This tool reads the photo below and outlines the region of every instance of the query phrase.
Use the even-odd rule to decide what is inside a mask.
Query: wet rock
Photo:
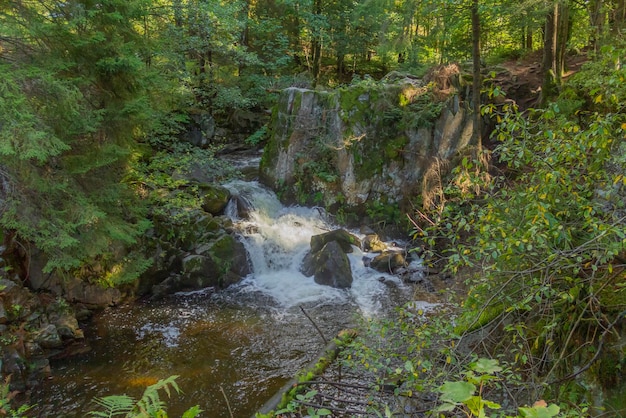
[[[136,292],[141,295],[151,294],[156,298],[184,289],[198,289],[206,287],[224,287],[237,281],[235,276],[239,276],[239,280],[250,272],[247,254],[244,245],[235,238],[232,221],[224,216],[218,216],[199,210],[181,219],[175,220],[164,217],[157,218],[152,236],[146,243],[146,251],[153,261],[152,267],[141,276]]]
[[[69,302],[81,303],[85,305],[98,308],[116,305],[121,301],[122,295],[119,289],[113,288],[108,288],[84,282],[78,278],[72,277],[62,282],[63,294]]]
[[[363,240],[363,250],[370,252],[382,252],[387,249],[387,245],[382,241],[380,239],[377,234],[367,234]]]
[[[370,262],[369,267],[381,272],[394,274],[399,268],[407,266],[407,262],[403,251],[388,250],[373,258]]]
[[[49,322],[55,326],[59,335],[64,339],[81,339],[85,337],[80,327],[71,307],[64,301],[59,298],[47,306],[46,311]]]
[[[245,197],[238,195],[232,197],[232,199],[236,209],[236,216],[241,219],[249,219],[251,212],[255,209],[252,205]]]
[[[340,245],[337,241],[330,241],[322,247],[322,249],[316,252],[310,252],[303,261],[302,272],[307,276],[313,275],[316,283],[342,289],[351,287],[353,279],[350,263],[348,258]]]
[[[43,357],[38,357],[29,360],[29,364],[30,372],[28,375],[26,385],[31,388],[37,386],[43,380],[51,376],[51,369],[50,364],[48,359]]]
[[[31,358],[38,356],[43,356],[44,352],[41,346],[33,341],[25,341],[24,346],[26,357]]]
[[[51,321],[55,326],[59,335],[64,339],[80,339],[84,338],[83,332],[79,327],[77,319],[73,315],[67,314],[55,319]]]
[[[218,265],[214,262],[212,258],[208,256],[193,254],[185,257],[182,261],[182,269],[181,286],[192,289],[198,289],[206,287],[218,285],[217,278],[221,276]]]
[[[27,371],[26,361],[20,353],[14,347],[7,347],[3,350],[2,363],[2,376],[11,376],[10,389],[13,390],[24,391],[26,388],[26,379]]]
[[[343,253],[349,253],[353,252],[352,245],[361,247],[361,242],[359,238],[345,230],[341,229],[336,230],[321,234],[312,236],[310,241],[311,249],[313,253],[320,251],[324,245],[332,241],[337,242]]]

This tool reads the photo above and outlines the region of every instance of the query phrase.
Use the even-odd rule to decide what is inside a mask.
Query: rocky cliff
[[[360,214],[386,206],[402,207],[420,194],[425,175],[434,165],[450,158],[470,144],[473,122],[457,68],[445,67],[445,77],[432,75],[428,78],[419,79],[395,73],[378,82],[366,80],[332,91],[309,90],[295,87],[284,90],[273,113],[270,125],[270,139],[265,149],[261,164],[261,176],[263,181],[283,194],[285,198],[304,203],[320,205],[335,210],[339,208]]]

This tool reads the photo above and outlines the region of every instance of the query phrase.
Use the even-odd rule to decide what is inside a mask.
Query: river
[[[282,205],[273,193],[254,181],[237,181],[226,185],[233,193],[247,200],[254,207],[248,219],[241,220],[232,206],[227,210],[237,226],[250,256],[253,272],[240,283],[220,292],[209,289],[187,293],[178,293],[160,301],[142,302],[107,309],[96,316],[85,330],[93,350],[85,354],[52,363],[52,377],[32,396],[36,403],[33,413],[42,416],[85,417],[87,412],[95,409],[94,398],[115,394],[127,394],[138,398],[146,386],[173,375],[179,376],[176,380],[182,392],[167,399],[169,416],[178,417],[189,406],[200,405],[203,417],[236,417],[250,417],[293,375],[317,356],[324,344],[311,319],[329,340],[341,330],[369,318],[387,315],[389,309],[410,299],[411,290],[397,278],[364,267],[363,258],[369,256],[357,249],[349,255],[354,277],[352,289],[341,290],[319,285],[299,272],[299,264],[309,248],[310,236],[339,227],[321,209]]]

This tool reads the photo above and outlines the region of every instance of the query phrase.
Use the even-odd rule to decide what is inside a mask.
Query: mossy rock
[[[203,210],[213,215],[218,215],[222,213],[229,201],[231,196],[230,191],[224,187],[205,183],[199,185],[199,191],[202,198],[202,202],[201,206]]]
[[[338,229],[325,233],[312,236],[310,242],[311,252],[315,253],[321,250],[324,245],[332,241],[336,241],[344,253],[353,253],[353,245],[361,248],[361,242],[359,238],[343,229]]]

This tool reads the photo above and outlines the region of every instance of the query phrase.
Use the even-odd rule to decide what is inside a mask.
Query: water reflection
[[[249,305],[244,301],[236,304],[225,294],[215,295],[179,295],[164,301],[116,308],[100,313],[89,329],[87,338],[93,339],[93,350],[86,355],[53,363],[53,378],[35,396],[39,401],[35,411],[40,416],[84,417],[87,411],[94,409],[91,399],[112,394],[127,394],[138,398],[145,387],[171,375],[180,375],[177,381],[183,393],[168,400],[170,417],[180,416],[187,407],[199,404],[205,417],[230,417],[221,386],[228,399],[236,417],[250,416],[295,373],[313,359],[324,345],[313,327],[298,309],[282,310]],[[358,310],[356,305],[319,305],[306,307],[308,313],[330,339],[341,329],[353,325]]]

